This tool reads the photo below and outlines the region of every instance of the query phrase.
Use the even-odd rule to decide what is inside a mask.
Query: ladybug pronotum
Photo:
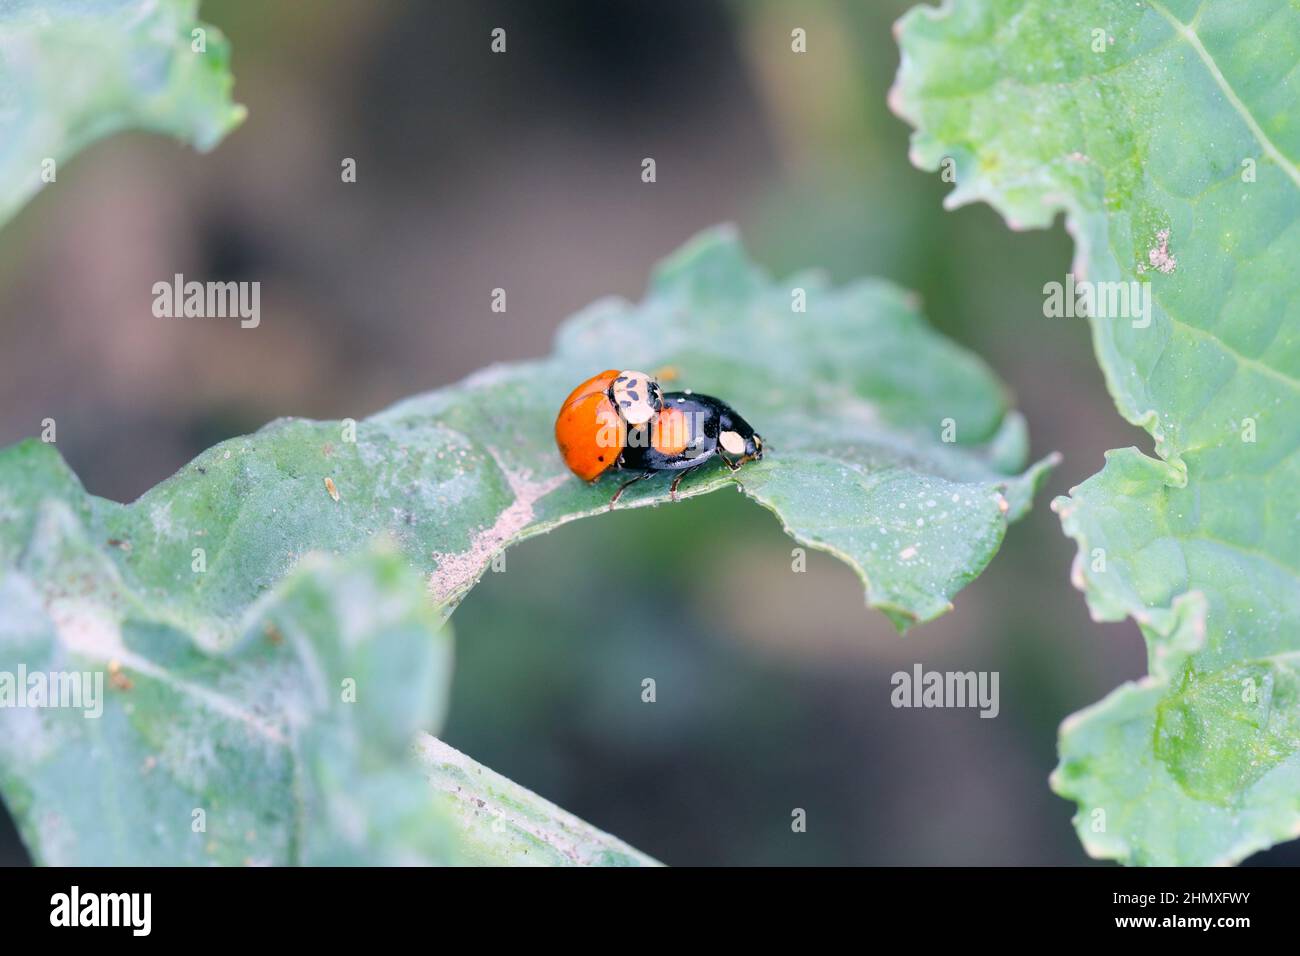
[[[763,440],[725,401],[688,391],[663,393],[654,377],[636,370],[605,370],[577,386],[564,401],[554,427],[557,445],[568,467],[581,479],[591,482],[613,469],[641,472],[621,484],[610,501],[611,508],[629,485],[660,472],[676,472],[669,491],[674,500],[684,475],[716,457],[734,471],[747,462],[763,457]]]

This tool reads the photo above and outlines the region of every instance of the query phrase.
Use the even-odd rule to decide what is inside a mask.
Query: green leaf
[[[138,129],[173,135],[206,152],[244,118],[244,109],[230,101],[229,45],[217,29],[197,21],[198,0],[79,0],[70,3],[47,0],[6,0],[0,4],[0,227],[46,183],[46,159],[59,165],[95,140],[121,130]],[[206,51],[195,53],[195,30],[201,30]]]
[[[450,636],[438,620],[422,580],[385,544],[343,561],[309,554],[282,583],[242,615],[230,645],[204,650],[199,634],[230,630],[221,622],[179,622],[157,612],[146,589],[134,590],[91,540],[65,502],[46,502],[20,562],[0,574],[0,788],[37,863],[53,865],[303,864],[314,865],[470,864],[647,865],[655,862],[422,732],[411,760],[411,737],[441,722],[450,672]],[[32,695],[32,676],[85,673],[83,708],[15,706],[18,683]]]
[[[131,543],[112,558],[158,588],[155,599],[177,614],[226,612],[245,606],[280,580],[307,550],[354,552],[375,534],[389,531],[415,566],[429,574],[433,597],[448,609],[470,589],[495,555],[508,545],[576,518],[604,513],[624,475],[611,474],[589,485],[568,473],[553,443],[553,417],[571,387],[603,368],[677,368],[679,385],[726,397],[768,440],[772,452],[734,474],[717,460],[686,478],[682,498],[734,485],[777,514],[794,538],[842,557],[864,578],[869,603],[882,608],[902,627],[948,611],[952,594],[979,573],[998,548],[1008,522],[1025,512],[1046,464],[1021,473],[1026,443],[1023,421],[1005,408],[1003,391],[984,364],[924,327],[908,294],[871,280],[836,290],[812,274],[774,285],[746,260],[730,232],[716,231],[692,243],[658,271],[647,300],[636,306],[613,300],[595,304],[561,329],[553,358],[486,369],[462,383],[406,401],[361,423],[284,420],[215,447],[128,507],[92,499],[79,506],[92,511],[103,537]],[[630,487],[619,507],[640,507],[668,500],[667,479]],[[29,443],[0,458],[0,479],[41,453]],[[207,548],[208,574],[190,574],[191,548]],[[793,287],[807,289],[808,312],[791,312]],[[957,441],[940,440],[946,425]],[[55,486],[76,484],[66,475]]]
[[[416,742],[415,753],[426,771],[439,809],[456,822],[458,838],[453,861],[461,865],[630,866],[653,866],[659,863],[474,761],[435,738],[425,735]]]
[[[1063,723],[1054,788],[1080,805],[1075,824],[1088,852],[1134,864],[1228,863],[1300,833],[1300,725],[1295,670],[1300,641],[1300,549],[1294,491],[1300,476],[1300,274],[1293,266],[1300,254],[1300,77],[1293,68],[1300,45],[1300,10],[1279,0],[1240,0],[1232,3],[966,0],[908,14],[898,25],[902,62],[891,103],[914,126],[913,159],[926,169],[954,159],[957,180],[948,205],[986,199],[1015,226],[1047,226],[1060,211],[1076,240],[1075,275],[1093,281],[1150,282],[1151,315],[1090,319],[1096,351],[1121,415],[1152,433],[1157,459],[1128,448],[1110,453],[1105,469],[1053,504],[1079,547],[1074,576],[1097,620],[1136,619],[1147,643],[1150,674]]]
[[[551,429],[559,404],[572,386],[603,368],[673,369],[678,377],[667,385],[723,396],[763,434],[771,453],[734,474],[716,461],[682,482],[682,498],[734,485],[775,513],[795,540],[837,555],[857,571],[866,585],[868,603],[885,611],[900,628],[944,614],[954,593],[978,574],[996,552],[1008,523],[1024,513],[1048,462],[1022,473],[1027,442],[1021,417],[1007,410],[1002,388],[983,364],[925,327],[911,295],[873,279],[835,290],[817,273],[774,283],[748,261],[730,229],[717,229],[696,239],[658,268],[645,301],[636,306],[610,299],[593,305],[562,328],[551,360],[488,369],[459,386],[409,400],[372,419],[373,426],[426,434],[442,428],[487,497],[478,529],[441,553],[431,581],[435,596],[454,602],[474,584],[493,551],[577,517],[603,513],[623,476],[611,475],[589,486],[568,475],[555,452]],[[619,507],[660,504],[669,498],[666,479],[629,487]],[[791,311],[795,288],[807,295],[807,313]],[[945,423],[953,427],[955,443],[942,442]],[[499,490],[514,490],[503,509]]]
[[[776,285],[746,261],[730,232],[720,230],[694,242],[660,269],[644,303],[601,302],[562,328],[554,357],[494,368],[356,423],[285,420],[215,447],[129,506],[87,495],[52,446],[31,439],[0,452],[0,564],[11,599],[0,603],[0,648],[14,665],[115,660],[134,690],[117,696],[102,722],[56,713],[60,729],[23,733],[2,787],[39,859],[51,861],[304,861],[438,857],[438,830],[393,754],[416,727],[432,729],[444,669],[426,659],[436,604],[445,615],[505,546],[575,518],[606,512],[619,475],[588,485],[569,475],[553,444],[553,417],[570,387],[604,367],[676,367],[682,384],[725,395],[768,437],[772,452],[734,474],[716,461],[682,483],[683,497],[735,485],[775,512],[799,540],[839,555],[865,576],[869,598],[902,625],[944,612],[954,591],[981,571],[1000,543],[1007,521],[1024,512],[1045,465],[1022,472],[1025,430],[985,366],[924,327],[907,295],[876,281],[835,290],[813,274]],[[449,859],[643,863],[645,859],[478,767],[485,802],[499,808],[476,829],[461,804],[436,798],[457,840]],[[178,819],[196,806],[197,792],[237,818],[207,842],[165,829],[132,846],[144,819]],[[108,797],[87,806],[77,785],[88,761],[124,817],[119,825],[86,835]],[[439,794],[464,785],[465,760],[445,750],[428,767]],[[641,507],[668,499],[663,479],[631,488],[620,506]],[[340,710],[332,695],[344,676],[357,677],[359,704]],[[342,571],[308,571],[313,552],[338,555]],[[41,829],[42,820],[70,820],[71,846]],[[415,590],[396,575],[395,560],[426,575]],[[808,312],[791,312],[791,287],[807,290]],[[376,539],[401,551],[372,567]],[[148,763],[159,792],[135,780]],[[377,819],[394,832],[370,832]]]

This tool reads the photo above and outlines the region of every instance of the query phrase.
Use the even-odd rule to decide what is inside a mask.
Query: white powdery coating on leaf
[[[514,502],[501,512],[492,526],[474,533],[468,550],[456,553],[433,553],[437,568],[430,577],[429,587],[438,603],[444,603],[465,590],[475,582],[495,554],[500,551],[533,520],[535,502],[568,480],[569,475],[558,475],[544,481],[536,482],[529,480],[527,473],[502,469],[515,497]]]
[[[0,759],[9,769],[31,767],[55,752],[60,742],[59,737],[45,719],[45,711],[39,708],[9,708],[2,713],[4,733],[0,733]]]
[[[92,660],[105,661],[119,657],[125,652],[119,623],[115,616],[100,605],[84,601],[55,600],[50,603],[49,612],[61,641],[70,651]]]
[[[151,506],[148,517],[157,540],[175,540],[187,537],[187,531],[176,527],[171,511],[172,503],[168,501]]]
[[[35,842],[44,863],[48,865],[67,865],[77,862],[77,837],[73,827],[69,823],[64,816],[55,811],[38,811],[35,815],[37,834]]]
[[[1174,272],[1177,267],[1177,259],[1170,253],[1168,248],[1170,233],[1169,229],[1162,229],[1156,234],[1157,245],[1148,251],[1148,257],[1150,265],[1162,273],[1168,274]]]
[[[203,731],[201,717],[197,722],[185,721],[183,727],[173,724],[166,729],[157,754],[153,759],[162,764],[168,775],[185,787],[197,793],[206,793],[211,788],[218,785],[223,769],[211,736]]]
[[[160,665],[130,650],[123,642],[120,621],[111,611],[92,602],[56,600],[51,602],[48,610],[62,644],[72,653],[90,661],[115,662],[117,666],[161,682],[179,694],[191,697],[216,712],[247,727],[256,735],[283,746],[288,742],[279,726],[236,700],[196,683],[180,679]]]

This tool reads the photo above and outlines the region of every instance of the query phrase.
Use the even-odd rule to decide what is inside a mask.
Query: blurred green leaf
[[[139,129],[177,136],[206,152],[243,119],[245,109],[231,102],[230,45],[215,27],[197,21],[198,0],[6,0],[0,4],[0,226],[47,183],[45,162],[52,159],[57,166],[94,141],[117,131]]]
[[[36,515],[34,531],[15,564],[0,570],[0,674],[85,673],[83,692],[94,695],[94,707],[0,707],[0,789],[36,862],[53,865],[308,864],[441,862],[451,856],[454,835],[446,815],[438,813],[408,752],[412,735],[440,720],[449,675],[450,636],[442,632],[421,583],[394,549],[366,552],[343,561],[312,556],[255,604],[228,620],[172,612],[150,598],[157,587],[112,564],[101,541],[65,501],[47,499]]]
[[[1157,459],[1128,448],[1110,453],[1105,469],[1053,504],[1079,549],[1074,576],[1097,620],[1136,619],[1147,642],[1150,674],[1063,723],[1054,788],[1080,805],[1075,825],[1088,852],[1130,863],[1197,864],[1231,862],[1300,832],[1300,721],[1295,674],[1300,628],[1300,548],[1293,493],[1300,476],[1300,332],[1293,303],[1299,301],[1300,211],[1300,76],[1292,69],[1300,46],[1300,11],[1281,0],[1053,4],[1044,0],[960,0],[938,9],[916,8],[899,23],[902,62],[891,103],[914,127],[913,158],[924,169],[954,161],[957,180],[948,205],[986,199],[1015,226],[1046,226],[1062,210],[1076,242],[1075,275],[1094,281],[1149,282],[1154,298],[1150,318],[1091,318],[1096,351],[1121,415],[1153,434]]]

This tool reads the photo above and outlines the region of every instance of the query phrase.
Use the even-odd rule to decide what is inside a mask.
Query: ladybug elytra
[[[660,472],[676,472],[669,494],[675,500],[678,487],[687,473],[716,457],[734,471],[747,462],[763,458],[763,440],[741,416],[722,400],[688,391],[664,393],[652,375],[634,370],[605,370],[577,386],[564,401],[555,422],[556,443],[567,465],[578,477],[590,482],[613,469],[641,472],[620,485],[610,502],[611,508],[629,485]]]

